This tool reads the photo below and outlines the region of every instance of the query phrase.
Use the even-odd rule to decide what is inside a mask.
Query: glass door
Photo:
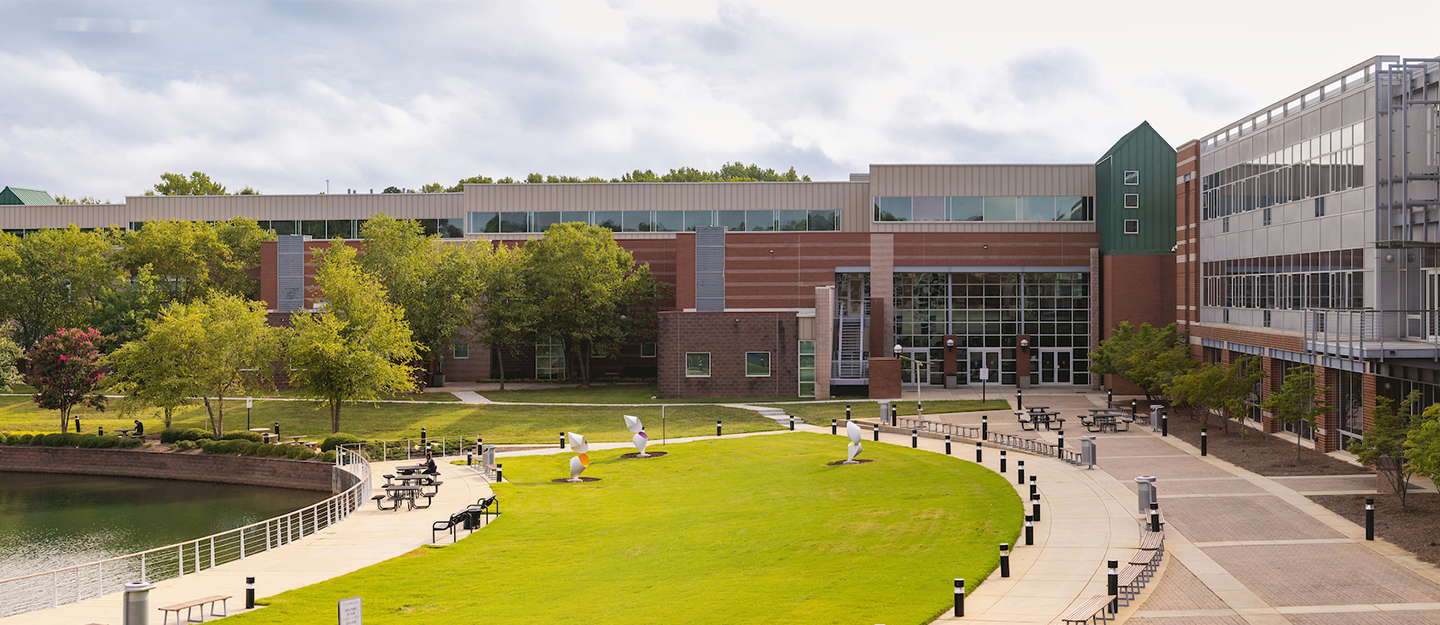
[[[928,374],[929,380],[929,384],[942,387],[945,383],[944,376],[945,367],[944,360],[944,348],[930,348],[929,353]]]
[[[929,385],[931,376],[930,367],[930,350],[926,348],[907,348],[902,351],[901,363],[902,371],[902,384],[913,385],[918,381],[922,384]],[[943,360],[941,372],[943,378]],[[939,382],[943,384],[943,379]]]
[[[1063,350],[1041,350],[1039,357],[1039,384],[1071,384],[1071,354],[1069,349]]]
[[[1000,353],[998,349],[990,350],[970,348],[968,353],[969,359],[970,384],[985,382],[992,383],[998,383],[1000,378]],[[982,369],[988,369],[989,379],[982,377]]]

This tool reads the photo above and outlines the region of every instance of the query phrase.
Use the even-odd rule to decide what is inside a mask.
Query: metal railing
[[[250,555],[278,548],[319,532],[343,520],[367,501],[370,494],[370,469],[364,457],[345,450],[338,450],[335,466],[354,476],[355,483],[341,493],[302,509],[239,528],[163,547],[55,570],[0,580],[0,618],[84,600],[122,591],[125,583],[138,581],[153,582],[182,577],[246,558]]]
[[[1305,309],[1303,335],[1307,345],[1315,345],[1318,351],[1358,359],[1365,357],[1367,348],[1372,349],[1382,360],[1387,351],[1423,343],[1435,350],[1435,356],[1440,359],[1440,310]]]
[[[897,425],[888,427],[892,432],[898,430],[904,433],[914,430],[918,433],[932,434],[936,438],[948,435],[965,439],[969,442],[983,441],[999,447],[1004,447],[1037,455],[1057,458],[1075,465],[1080,463],[1080,452],[1060,448],[1056,445],[1047,442],[994,431],[983,432],[981,427],[951,424],[906,417],[897,417],[896,421]]]
[[[434,457],[461,456],[468,452],[478,452],[478,445],[482,439],[477,435],[461,435],[362,442],[337,446],[337,450],[343,448],[349,452],[362,456],[368,461],[379,462],[419,459],[424,459],[427,448]]]

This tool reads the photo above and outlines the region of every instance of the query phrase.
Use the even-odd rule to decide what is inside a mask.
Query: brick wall
[[[339,492],[353,482],[342,481],[340,474],[345,472],[326,462],[187,453],[172,453],[117,449],[89,449],[0,445],[0,471],[94,475],[165,479],[276,487],[329,492]]]
[[[902,366],[899,358],[888,357],[890,358],[870,358],[869,363],[869,399],[897,399],[901,397],[902,388],[901,379]]]
[[[657,347],[659,398],[715,397],[736,398],[757,397],[794,397],[798,395],[798,318],[794,312],[691,312],[667,311],[659,314],[659,337]],[[769,352],[771,368],[768,377],[747,377],[745,367],[746,352]],[[686,352],[709,352],[711,369],[709,377],[686,377]]]
[[[1174,259],[1170,254],[1156,255],[1107,255],[1101,257],[1101,283],[1099,296],[1103,298],[1103,316],[1102,325],[1104,338],[1109,338],[1120,323],[1127,321],[1137,328],[1143,323],[1162,328],[1175,322],[1173,303],[1167,296],[1175,292],[1173,267]],[[1105,385],[1121,394],[1137,394],[1141,392],[1139,388],[1117,376],[1107,375]]]

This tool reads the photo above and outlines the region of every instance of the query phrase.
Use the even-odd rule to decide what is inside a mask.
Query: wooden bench
[[[1145,575],[1146,565],[1133,563],[1118,571],[1118,589],[1123,606],[1128,606],[1131,601],[1145,585]]]
[[[221,617],[228,615],[228,599],[232,597],[215,595],[158,608],[165,613],[164,624],[168,624],[169,613],[174,612],[178,623],[191,623],[204,622],[206,614],[205,605],[210,604],[210,616]],[[200,620],[193,619],[193,609],[201,607]],[[215,613],[215,606],[218,602],[225,613],[219,614]],[[186,616],[184,621],[180,621],[179,611],[186,610]]]
[[[1148,551],[1156,551],[1162,556],[1164,552],[1164,536],[1163,532],[1152,532],[1146,531],[1141,542],[1140,549]]]
[[[1106,613],[1112,597],[1105,595],[1096,595],[1086,600],[1061,618],[1062,623],[1085,623],[1093,621],[1097,623],[1111,620],[1111,616]]]
[[[1148,583],[1151,576],[1158,567],[1159,561],[1158,552],[1151,550],[1141,550],[1136,552],[1128,562],[1129,565],[1136,565],[1142,567],[1141,576],[1141,583]]]

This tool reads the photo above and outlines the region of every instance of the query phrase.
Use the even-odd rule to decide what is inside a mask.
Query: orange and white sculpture
[[[567,435],[569,439],[571,450],[577,453],[578,455],[570,459],[570,470],[571,476],[569,481],[574,482],[582,481],[579,476],[590,463],[588,456],[588,443],[583,435],[577,434],[569,431]]]
[[[632,441],[638,452],[637,458],[647,458],[651,456],[645,452],[645,448],[648,441],[648,434],[644,431],[642,421],[637,417],[627,415],[623,415],[627,429],[634,434]]]
[[[848,454],[845,464],[857,464],[855,457],[861,452],[862,448],[861,441],[863,437],[863,433],[860,427],[854,422],[848,422],[846,428],[848,437],[850,442],[847,448]]]

